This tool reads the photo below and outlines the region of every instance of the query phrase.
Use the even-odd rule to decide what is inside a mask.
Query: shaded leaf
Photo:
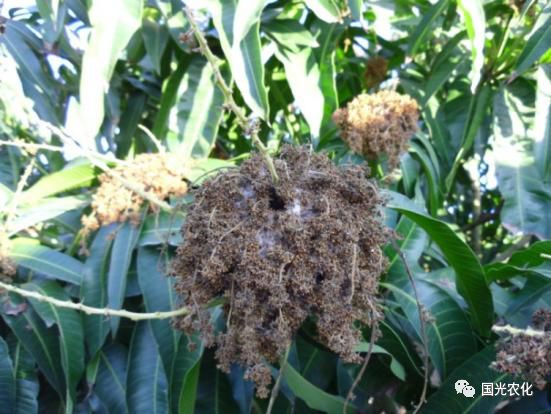
[[[125,297],[128,278],[128,274],[134,249],[136,245],[141,230],[129,222],[125,222],[116,232],[115,238],[111,252],[111,256],[108,273],[107,286],[108,307],[112,309],[121,309]],[[111,317],[110,320],[112,335],[116,335],[120,321],[120,317]]]
[[[306,5],[310,9],[315,13],[317,17],[324,21],[328,23],[333,23],[337,22],[341,20],[340,10],[334,0],[305,0]]]
[[[499,189],[504,199],[504,203],[501,213],[501,218],[504,226],[513,233],[533,234],[541,238],[547,239],[551,238],[551,192],[549,188],[537,167],[534,155],[534,140],[532,129],[531,108],[525,104],[521,98],[524,91],[520,89],[504,88],[496,96],[494,100],[494,112],[493,129],[495,137],[494,152]]]
[[[139,1],[125,0],[115,2],[93,1],[88,13],[92,27],[90,38],[83,55],[80,82],[80,104],[79,123],[84,145],[90,148],[95,148],[95,138],[103,121],[105,112],[104,105],[105,96],[116,62],[133,34],[141,25],[143,4]]]
[[[82,279],[83,264],[79,261],[70,256],[39,244],[35,240],[22,238],[15,238],[12,243],[12,248],[10,252],[10,256],[18,265],[50,278],[60,280],[80,286]]]
[[[132,338],[129,351],[127,383],[127,393],[126,398],[129,412],[134,413],[168,413],[168,387],[167,380],[160,356],[148,321],[137,323]]]
[[[114,231],[114,226],[100,228],[95,237],[90,248],[90,253],[83,267],[83,278],[80,291],[80,297],[83,304],[94,307],[103,308],[107,306],[107,276],[109,265],[110,253],[113,242],[110,234]],[[83,323],[86,343],[90,355],[96,355],[104,343],[109,331],[109,319],[101,315],[83,315]]]
[[[110,413],[119,413],[124,414],[129,412],[126,403],[126,387],[128,355],[126,348],[118,344],[113,344],[99,351],[99,363],[95,386],[96,393]]]
[[[547,5],[540,14],[528,38],[526,45],[522,51],[517,61],[515,72],[517,75],[522,73],[526,70],[545,53],[549,50],[551,43],[551,5]]]
[[[481,78],[481,73],[484,63],[484,49],[486,25],[486,20],[483,5],[481,0],[458,0],[458,11],[460,11],[463,17],[471,44],[472,62],[472,67],[470,75],[471,83],[471,91],[474,95]]]
[[[438,244],[446,259],[456,272],[456,284],[458,292],[464,297],[470,309],[473,325],[482,335],[487,336],[493,323],[493,305],[490,291],[487,285],[483,269],[475,254],[467,244],[459,238],[453,229],[446,223],[425,214],[408,199],[400,194],[385,191],[389,198],[388,207],[398,211],[406,216],[425,230],[434,242]]]
[[[76,388],[84,372],[84,340],[82,322],[82,315],[75,310],[57,307],[49,303],[33,299],[29,299],[34,309],[47,325],[55,324],[59,334],[59,350],[61,358],[61,363],[65,377],[67,397],[67,403],[69,407],[76,401]],[[22,286],[26,289],[39,292],[43,295],[62,300],[71,300],[65,292],[55,281],[49,281],[43,284],[28,283]]]
[[[268,119],[269,111],[267,93],[264,82],[264,68],[261,57],[261,46],[259,32],[259,21],[254,14],[248,14],[249,19],[254,21],[246,21],[240,11],[246,11],[243,7],[239,8],[237,0],[208,0],[206,4],[213,17],[214,25],[219,35],[222,48],[230,66],[233,77],[246,103],[254,114],[264,119]],[[234,33],[240,33],[242,29],[236,26],[236,20],[245,25],[250,26],[248,33],[241,39],[234,38]]]
[[[15,407],[16,397],[16,377],[10,355],[8,345],[0,335],[0,413],[13,413],[12,408]]]

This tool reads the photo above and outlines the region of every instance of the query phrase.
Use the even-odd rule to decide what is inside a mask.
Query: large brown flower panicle
[[[115,174],[138,188],[142,191],[150,194],[163,201],[171,196],[183,196],[189,188],[184,180],[184,166],[175,154],[167,153],[160,153],[146,154],[138,154],[135,159],[114,169]],[[125,187],[118,179],[104,172],[99,178],[100,185],[93,197],[91,206],[92,210],[91,214],[82,218],[82,223],[86,231],[93,231],[102,226],[117,222],[129,221],[137,224],[140,217],[140,212],[145,200],[137,193]],[[150,209],[155,209],[155,205],[150,205]]]
[[[317,327],[318,339],[346,361],[358,362],[362,359],[354,350],[361,336],[357,322],[376,330],[382,314],[377,295],[379,278],[387,263],[380,248],[390,236],[382,223],[382,201],[375,183],[365,178],[365,171],[359,166],[340,168],[332,164],[325,154],[312,154],[307,148],[286,146],[274,163],[281,181],[274,187],[261,155],[255,155],[238,169],[223,173],[205,182],[196,194],[182,231],[184,240],[172,265],[172,274],[177,278],[175,287],[192,313],[175,321],[177,327],[189,333],[199,331],[207,346],[217,345],[216,356],[221,370],[228,371],[232,362],[247,367],[246,377],[256,383],[258,395],[267,397],[271,376],[267,363],[275,362],[284,353],[306,317],[311,317]],[[212,300],[225,297],[226,330],[216,334],[209,321],[210,315],[205,308]]]
[[[551,309],[539,309],[532,316],[533,327],[537,330],[544,331],[543,335],[531,335],[529,331],[505,336],[499,339],[496,344],[497,350],[496,361],[491,364],[492,368],[500,372],[510,374],[532,382],[541,389],[545,386],[547,377],[551,374]]]
[[[389,167],[393,168],[398,165],[400,155],[407,150],[408,142],[417,130],[417,124],[419,113],[417,102],[409,96],[400,94],[393,91],[381,91],[374,94],[362,94],[357,96],[344,108],[338,109],[333,115],[334,122],[340,127],[342,139],[347,143],[351,150],[370,159],[374,159],[385,154],[388,158]]]

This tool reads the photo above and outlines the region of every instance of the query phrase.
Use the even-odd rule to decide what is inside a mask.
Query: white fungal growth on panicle
[[[301,215],[301,205],[299,201],[300,200],[294,199],[294,202],[291,208],[290,207],[290,212],[295,215],[300,217]]]

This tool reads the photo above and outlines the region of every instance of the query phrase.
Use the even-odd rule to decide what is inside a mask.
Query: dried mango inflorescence
[[[370,159],[374,159],[385,154],[388,158],[389,167],[393,168],[398,165],[400,155],[407,150],[408,142],[417,130],[417,124],[419,113],[417,102],[409,96],[400,94],[393,91],[381,91],[374,94],[361,94],[356,97],[343,108],[337,110],[333,115],[334,122],[340,127],[342,139],[347,143],[351,150]]]
[[[541,389],[545,386],[547,377],[551,375],[551,309],[539,309],[533,314],[532,319],[533,328],[544,334],[535,335],[531,332],[527,331],[505,336],[498,340],[496,345],[497,349],[496,361],[491,366],[497,371],[510,374],[532,382]]]
[[[139,221],[141,210],[145,200],[138,194],[130,189],[125,187],[118,177],[130,183],[142,191],[150,194],[161,200],[165,200],[171,196],[181,196],[187,193],[188,186],[184,178],[184,167],[175,154],[167,153],[159,153],[147,154],[138,154],[135,159],[113,169],[114,175],[103,173],[99,178],[101,183],[93,197],[91,206],[93,211],[87,216],[82,217],[82,221],[85,231],[93,231],[102,226],[117,222],[129,221],[135,223]],[[149,207],[155,209],[154,204]]]
[[[332,164],[327,155],[311,153],[307,148],[285,146],[275,164],[280,180],[275,187],[260,155],[253,156],[238,169],[223,173],[205,182],[197,192],[182,230],[184,240],[172,265],[172,274],[176,279],[175,289],[180,293],[191,313],[177,320],[175,325],[189,333],[199,331],[206,346],[217,346],[216,356],[221,369],[228,372],[233,362],[246,367],[246,377],[256,383],[258,396],[267,396],[272,377],[268,364],[276,361],[288,347],[303,322],[309,317],[316,323],[318,340],[348,362],[360,362],[361,358],[354,350],[361,337],[360,326],[369,326],[377,331],[378,322],[383,316],[378,297],[378,281],[387,263],[380,248],[388,239],[389,233],[382,223],[382,200],[375,183],[365,177],[366,171],[358,166],[340,168]],[[218,298],[225,298],[226,329],[215,333],[206,305]]]

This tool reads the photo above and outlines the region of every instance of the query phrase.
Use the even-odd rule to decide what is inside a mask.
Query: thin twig
[[[135,193],[152,204],[167,212],[172,212],[174,209],[169,204],[155,196],[155,195],[143,190],[133,183],[127,180],[112,169],[103,161],[98,159],[98,154],[83,147],[79,144],[77,140],[62,129],[51,124],[41,121],[40,124],[47,128],[51,132],[59,137],[65,144],[69,143],[76,145],[80,153],[90,161],[95,166],[114,179],[122,185],[122,186]]]
[[[517,328],[509,325],[500,326],[496,325],[492,327],[492,331],[499,333],[503,333],[515,336],[516,335],[522,335],[536,337],[544,337],[551,334],[548,332],[534,329],[530,327],[523,329]]]
[[[166,149],[165,148],[161,142],[148,128],[141,124],[138,124],[138,128],[144,132],[149,139],[153,142],[157,149],[159,153],[165,153]]]
[[[275,383],[272,389],[268,407],[267,406],[266,414],[271,414],[277,397],[280,389],[282,378],[288,362],[288,358],[291,346],[290,344],[286,350],[285,354],[280,362],[280,369]]]
[[[419,401],[412,414],[416,414],[424,403],[428,387],[429,377],[429,357],[428,342],[426,330],[425,321],[423,310],[419,297],[413,274],[401,249],[397,242],[393,237],[391,240],[393,247],[402,261],[412,287],[414,295],[417,305],[420,323],[420,328],[424,351],[423,359],[424,367],[424,378],[423,389]]]
[[[33,157],[26,167],[18,182],[15,193],[13,195],[9,205],[5,219],[4,224],[6,230],[17,213],[17,209],[21,195],[35,166],[35,160]]]
[[[372,353],[377,333],[377,329],[373,324],[372,329],[371,336],[369,344],[368,351],[364,359],[362,366],[353,383],[349,390],[343,405],[343,414],[347,414],[350,401],[354,399],[354,392],[364,374],[370,360]]]
[[[214,74],[215,82],[224,96],[226,107],[230,109],[235,115],[241,127],[245,132],[246,135],[250,135],[252,141],[255,146],[262,155],[265,161],[272,178],[274,186],[280,181],[272,159],[266,146],[263,144],[258,135],[257,127],[251,124],[251,122],[246,116],[242,108],[238,106],[233,97],[233,93],[231,89],[227,84],[219,69],[219,65],[218,60],[211,50],[205,37],[194,18],[192,12],[188,7],[184,7],[184,12],[194,34],[201,52],[205,57],[211,66]]]
[[[133,312],[121,309],[121,310],[91,307],[83,304],[69,301],[61,300],[41,294],[41,293],[24,289],[2,282],[0,282],[0,288],[16,293],[26,298],[30,298],[45,302],[57,307],[77,310],[85,313],[89,315],[100,315],[126,318],[135,321],[143,320],[164,319],[185,315],[190,311],[185,307],[179,309],[170,311],[145,313]]]

